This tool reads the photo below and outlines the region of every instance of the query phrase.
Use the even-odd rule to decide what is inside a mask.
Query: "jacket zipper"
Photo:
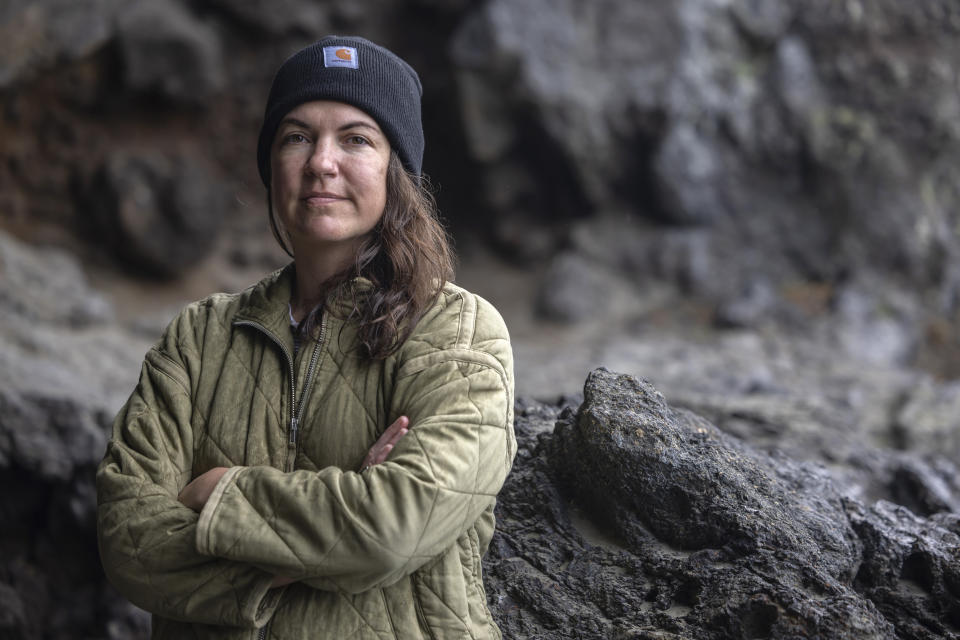
[[[320,333],[313,349],[299,406],[294,405],[295,397],[291,398],[291,407],[297,406],[291,418],[291,425],[288,442],[288,449],[287,472],[293,471],[298,440],[299,425],[304,413],[307,398],[314,382],[314,371],[321,355],[327,327],[327,314],[322,315]]]
[[[312,386],[315,368],[320,356],[327,328],[327,317],[325,313],[322,318],[320,334],[312,352],[305,383],[304,390],[298,406],[296,399],[296,381],[294,363],[293,359],[283,342],[264,326],[257,322],[245,320],[235,321],[234,326],[248,326],[256,329],[265,335],[279,347],[288,364],[290,379],[290,395],[291,419],[288,440],[288,453],[284,471],[289,472],[293,470],[298,442],[299,423],[302,418],[306,399]],[[257,638],[261,640],[266,640],[268,630],[271,624],[272,620],[259,630]]]
[[[315,367],[319,359],[327,328],[327,317],[325,313],[322,318],[320,334],[314,346],[309,364],[303,393],[298,404],[296,398],[296,378],[293,358],[282,341],[278,338],[262,324],[248,320],[241,320],[234,322],[234,326],[248,326],[259,330],[278,346],[287,361],[290,379],[290,395],[291,417],[288,439],[288,455],[284,470],[288,472],[293,470],[296,449],[298,444],[299,426],[305,407],[305,401],[312,386]]]

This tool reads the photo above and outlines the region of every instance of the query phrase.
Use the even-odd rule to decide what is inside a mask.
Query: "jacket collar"
[[[252,287],[246,302],[234,317],[234,322],[253,322],[263,327],[277,336],[285,336],[289,330],[290,319],[289,310],[295,279],[295,263],[291,262],[285,267],[271,274]],[[358,301],[362,301],[373,289],[372,283],[366,278],[358,277],[341,285],[340,290],[353,286]],[[337,302],[331,315],[335,318],[346,318],[352,307],[353,295],[348,289],[343,296],[336,296]]]
[[[252,287],[246,301],[234,317],[234,323],[243,322],[253,322],[263,327],[277,336],[283,336],[289,334],[289,306],[295,275],[294,263],[291,262],[285,267],[271,274]]]

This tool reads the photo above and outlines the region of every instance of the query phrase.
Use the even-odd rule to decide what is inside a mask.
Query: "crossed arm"
[[[185,486],[178,496],[178,501],[196,512],[201,512],[221,478],[230,469],[226,467],[216,467],[202,474]],[[409,418],[401,416],[383,432],[380,437],[367,453],[360,470],[362,472],[368,468],[384,462],[398,441],[409,431]],[[276,576],[270,586],[274,588],[293,583],[294,579],[283,576]]]

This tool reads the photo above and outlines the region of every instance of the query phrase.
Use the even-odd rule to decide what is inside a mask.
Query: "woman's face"
[[[331,101],[313,101],[299,105],[287,114],[278,127],[271,151],[271,178],[273,206],[279,221],[289,236],[295,256],[304,251],[336,251],[352,257],[365,235],[371,231],[383,215],[386,202],[386,177],[390,154],[389,142],[374,119],[359,109],[347,104]]]

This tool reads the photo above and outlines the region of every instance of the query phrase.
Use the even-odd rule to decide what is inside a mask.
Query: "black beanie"
[[[259,135],[257,159],[260,176],[266,187],[270,187],[270,151],[277,128],[283,117],[299,104],[315,100],[334,100],[355,106],[375,119],[407,170],[416,175],[421,175],[424,141],[420,104],[422,89],[419,77],[409,65],[390,51],[363,38],[351,36],[328,36],[296,53],[285,61],[275,75],[267,102],[263,124]]]

